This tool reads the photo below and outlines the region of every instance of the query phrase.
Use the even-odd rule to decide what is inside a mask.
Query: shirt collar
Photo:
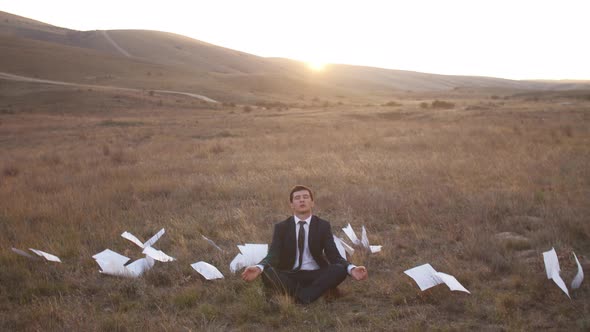
[[[296,216],[294,216],[294,221],[296,225],[297,225],[299,221],[305,221],[307,225],[311,223],[312,215],[310,215],[307,219],[303,220],[304,219],[300,219]]]

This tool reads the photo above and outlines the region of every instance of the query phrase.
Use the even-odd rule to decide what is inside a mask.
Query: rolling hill
[[[261,100],[296,100],[302,96],[318,96],[326,99],[344,95],[352,99],[363,100],[366,96],[383,97],[407,91],[445,91],[461,88],[495,88],[529,90],[576,89],[589,86],[582,82],[520,81],[483,77],[439,75],[416,72],[337,64],[328,66],[323,72],[312,73],[303,63],[294,60],[262,57],[214,45],[179,35],[164,32],[140,30],[78,31],[54,26],[0,11],[0,72],[47,79],[79,83],[148,89],[165,89],[204,94],[219,100],[238,101]]]

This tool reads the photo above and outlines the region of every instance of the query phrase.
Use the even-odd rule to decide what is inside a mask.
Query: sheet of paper
[[[224,278],[224,277],[220,271],[214,266],[210,264],[203,261],[200,261],[195,263],[191,264],[191,267],[204,277],[205,279],[209,280],[220,279]]]
[[[238,245],[238,247],[243,256],[242,261],[246,266],[254,265],[259,263],[266,256],[268,252],[268,244],[246,244],[244,245]]]
[[[112,262],[116,265],[118,265],[122,266],[130,260],[130,258],[122,255],[109,249],[106,249],[101,252],[92,256],[93,259],[97,260],[101,260],[107,262]]]
[[[570,297],[567,287],[564,282],[559,273],[560,269],[558,258],[554,248],[549,251],[543,252],[543,256],[547,275],[548,279],[552,279],[559,288],[569,297]]]
[[[345,250],[348,254],[350,256],[354,255],[355,249],[346,243],[342,238],[338,238],[340,241]]]
[[[155,263],[153,259],[148,256],[149,257],[139,259],[126,266],[125,267],[126,273],[127,273],[134,277],[138,277],[149,270],[153,267]]]
[[[44,252],[40,250],[29,248],[29,250],[42,257],[49,261],[57,262],[61,263],[61,262],[60,258],[54,255]]]
[[[438,277],[448,286],[451,291],[462,291],[470,294],[470,293],[465,287],[460,284],[454,276],[440,272],[437,272],[436,275]]]
[[[124,266],[124,264],[128,262],[131,259],[109,249],[105,249],[105,250],[99,253],[92,256],[100,267],[100,272],[105,274],[116,275],[116,276],[125,275],[127,272]]]
[[[562,278],[560,276],[558,272],[556,275],[554,275],[552,279],[563,292],[571,299],[566,285]]]
[[[444,282],[436,276],[437,271],[428,263],[404,271],[404,273],[412,278],[417,284],[419,288],[423,291]]]
[[[142,242],[136,237],[132,234],[126,231],[122,233],[121,236],[122,237],[132,242],[141,248],[144,248],[144,246]]]
[[[169,256],[162,251],[154,248],[150,246],[146,246],[143,251],[142,253],[149,256],[154,259],[163,262],[168,262],[173,261],[176,259],[170,256]]]
[[[368,249],[370,248],[370,246],[367,234],[366,228],[363,225],[362,227],[361,242],[362,246]]]
[[[230,265],[230,271],[233,273],[235,273],[242,268],[247,266],[244,262],[244,255],[243,255],[240,253],[238,253],[231,262]]]
[[[333,234],[334,241],[337,248],[340,254],[340,256],[346,259],[346,251],[342,243],[341,239],[334,235]]]
[[[554,248],[550,250],[545,252],[543,252],[543,256],[546,270],[547,277],[548,279],[552,279],[555,274],[559,275],[560,270],[558,258]]]
[[[151,238],[143,244],[143,248],[152,246],[164,235],[165,231],[165,229],[163,228]]]
[[[122,265],[121,265],[114,261],[100,259],[96,259],[97,264],[100,266],[100,273],[105,274],[117,276],[123,276],[128,277],[132,275],[128,275],[128,270]]]
[[[361,242],[356,235],[350,224],[350,222],[347,227],[341,229],[343,230],[343,231],[351,241],[354,245],[361,245]]]
[[[223,251],[215,242],[209,239],[203,235],[202,234],[202,238],[205,240],[217,249],[217,250],[222,251]]]
[[[12,251],[17,254],[31,259],[37,259],[39,258],[35,257],[24,251],[16,248],[11,248]]]
[[[122,237],[132,242],[141,248],[145,248],[151,246],[153,246],[161,237],[161,236],[165,234],[165,229],[163,228],[153,236],[147,241],[143,244],[137,237],[130,233],[126,231],[121,234],[121,238]]]
[[[368,248],[370,248],[371,253],[376,253],[381,251],[382,247],[381,245],[372,245]]]
[[[101,268],[100,273],[117,276],[128,277],[138,277],[153,267],[155,263],[151,257],[142,258],[135,261],[126,266],[124,264],[128,262],[130,259],[109,249],[105,250],[92,256],[100,267]]]
[[[571,286],[572,289],[575,289],[579,288],[584,278],[584,275],[582,267],[575,253],[573,253],[576,263],[577,263],[578,271],[576,275],[572,281]]]

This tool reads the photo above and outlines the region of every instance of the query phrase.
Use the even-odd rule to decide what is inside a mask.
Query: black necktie
[[[296,271],[301,269],[303,256],[304,246],[305,235],[305,231],[304,226],[306,222],[304,221],[299,221],[298,224],[300,225],[299,229],[298,242],[299,256],[298,267],[295,269]]]

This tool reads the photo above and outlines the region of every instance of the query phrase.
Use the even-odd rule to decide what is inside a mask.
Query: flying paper
[[[215,242],[209,239],[203,235],[202,234],[202,238],[208,242],[213,246],[220,251],[223,251]]]
[[[546,270],[547,278],[553,280],[557,285],[567,296],[571,298],[568,291],[567,287],[562,279],[559,274],[560,270],[558,258],[554,248],[549,251],[543,252],[543,256]]]
[[[142,253],[156,260],[163,262],[168,262],[173,261],[176,259],[170,256],[169,256],[160,250],[158,250],[150,246],[146,246],[148,247],[145,247]]]
[[[214,266],[210,264],[203,261],[199,261],[199,262],[191,264],[191,267],[204,277],[205,279],[209,280],[220,279],[224,278],[224,277],[220,271]]]
[[[30,248],[28,249],[49,261],[58,262],[62,263],[61,262],[60,258],[51,254],[44,252],[43,251]]]
[[[370,250],[371,253],[376,253],[381,251],[382,247],[381,245],[375,245],[371,246],[369,243],[369,242],[366,230],[364,226],[362,226],[362,231],[361,242],[364,247]]]
[[[144,243],[143,243],[136,237],[132,234],[126,231],[121,234],[121,238],[122,237],[132,242],[138,246],[142,248],[150,247],[151,246],[157,242],[165,232],[165,228],[162,228],[159,232],[154,235],[154,236]]]
[[[584,278],[584,275],[582,267],[575,253],[573,253],[575,259],[578,267],[578,271],[576,275],[572,281],[571,286],[572,289],[576,289],[579,288]]]
[[[412,278],[417,284],[422,291],[443,283],[447,285],[451,291],[462,291],[470,294],[470,292],[460,284],[454,276],[440,272],[437,272],[429,263],[421,265],[408,270],[404,271],[404,273]]]
[[[347,227],[343,228],[342,229],[354,245],[361,245],[361,242],[356,235],[350,224],[350,222]]]
[[[244,267],[257,264],[267,255],[268,251],[268,244],[247,244],[243,245],[237,245],[241,253],[237,254],[230,264],[230,271],[233,273]]]
[[[343,245],[341,240],[337,236],[333,235],[334,241],[337,249],[341,257],[343,257],[345,260],[346,258],[346,251]]]

